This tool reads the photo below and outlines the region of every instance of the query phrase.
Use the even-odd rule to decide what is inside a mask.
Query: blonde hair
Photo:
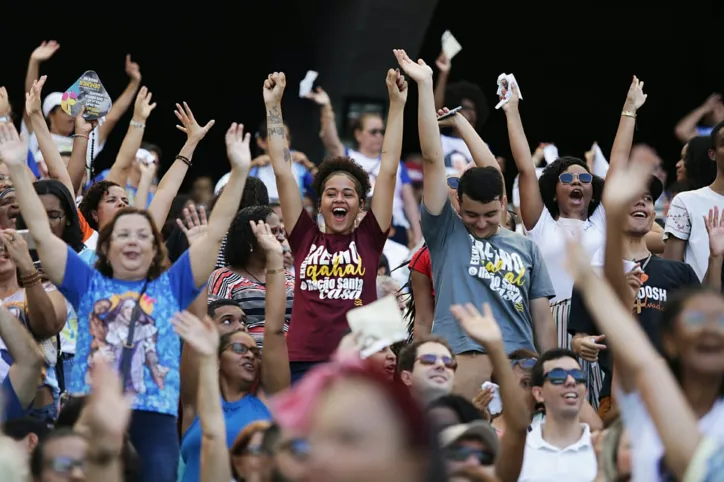
[[[10,438],[0,434],[0,472],[3,482],[30,482],[29,462],[28,457],[23,454],[15,442]]]
[[[618,450],[623,433],[626,430],[620,417],[619,417],[606,428],[604,433],[598,463],[598,471],[602,481],[613,482],[620,480],[618,466]]]

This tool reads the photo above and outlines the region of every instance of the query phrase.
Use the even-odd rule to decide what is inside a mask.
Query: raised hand
[[[208,227],[208,223],[205,209],[202,205],[198,210],[195,205],[183,209],[184,220],[177,218],[177,224],[185,235],[190,246],[192,245],[206,233]]]
[[[157,170],[157,166],[155,162],[150,163],[142,162],[137,161],[141,176],[141,178],[152,179],[155,175]]]
[[[30,92],[26,92],[26,101],[25,106],[26,112],[29,116],[41,113],[41,97],[42,88],[47,80],[47,76],[43,75],[38,80],[34,80]]]
[[[233,167],[242,169],[246,172],[250,169],[251,165],[250,138],[250,133],[244,133],[244,128],[243,124],[232,123],[225,136],[227,155]]]
[[[639,80],[636,76],[634,76],[627,95],[624,110],[636,112],[646,101],[647,95],[643,93],[644,82]]]
[[[120,450],[131,417],[131,399],[123,394],[122,380],[119,374],[100,356],[96,356],[90,369],[92,373],[91,393],[86,406],[81,417],[84,423],[94,438],[94,444],[99,443],[105,450]]]
[[[485,346],[497,343],[502,343],[502,334],[499,326],[493,315],[491,307],[488,303],[483,303],[483,314],[472,304],[468,303],[465,305],[455,305],[451,306],[450,310],[468,336],[477,342]]]
[[[709,210],[708,217],[704,216],[704,220],[709,239],[710,256],[717,257],[724,256],[724,209],[721,210],[721,216],[717,205]]]
[[[81,110],[75,119],[75,129],[74,131],[76,135],[84,136],[87,138],[93,130],[97,124],[97,120],[89,121],[85,119],[83,115],[85,110],[85,106],[81,106]]]
[[[210,317],[206,316],[202,320],[187,311],[183,311],[175,314],[172,322],[175,330],[178,335],[195,350],[198,355],[205,357],[215,357],[216,359],[220,341],[219,333],[214,322]]]
[[[182,124],[176,126],[178,129],[187,134],[188,141],[198,142],[204,138],[207,133],[215,123],[215,120],[210,120],[205,126],[201,127],[196,120],[191,110],[185,101],[183,103],[183,107],[177,103],[176,108],[174,112],[176,116]]]
[[[125,61],[125,70],[130,79],[137,84],[140,84],[142,77],[138,63],[131,61],[131,55],[127,53]]]
[[[488,408],[489,404],[493,399],[495,392],[493,386],[488,386],[487,388],[481,389],[473,399],[472,402],[476,409],[481,412],[485,412],[489,413]]]
[[[603,202],[607,209],[627,209],[634,202],[640,198],[647,188],[655,168],[655,158],[643,158],[638,160],[632,161],[626,166],[616,170],[607,177],[606,184],[606,188],[603,194]]]
[[[8,94],[6,89],[4,86],[0,86],[0,116],[9,116],[12,110],[10,105],[9,100]]]
[[[269,74],[263,85],[263,96],[265,103],[280,103],[283,95],[286,84],[286,78],[284,73],[280,72],[273,72],[275,73]]]
[[[446,118],[438,121],[438,125],[442,127],[450,127],[456,125],[457,119],[461,114],[458,112],[453,115]],[[437,111],[437,116],[440,117],[450,112],[450,108],[444,107]]]
[[[134,106],[134,119],[136,119],[140,122],[145,122],[152,112],[156,107],[156,103],[151,103],[152,93],[148,91],[147,87],[143,86],[139,91],[136,98]]]
[[[0,126],[0,161],[8,165],[22,165],[26,163],[28,154],[28,148],[26,140],[24,136],[19,135],[13,123],[2,123]]]
[[[304,97],[307,99],[313,100],[316,103],[321,106],[326,106],[331,105],[331,101],[329,96],[321,87],[317,87],[316,89],[308,93]]]
[[[386,83],[391,104],[392,103],[402,104],[404,105],[407,99],[407,95],[409,90],[404,75],[401,74],[399,70],[389,69],[386,78]]]
[[[421,58],[416,63],[410,59],[410,58],[404,50],[395,49],[393,52],[399,64],[400,68],[402,68],[406,75],[413,79],[417,83],[428,82],[432,82],[432,70]]]
[[[502,106],[502,107],[505,112],[517,110],[518,108],[520,97],[517,83],[512,83],[510,91],[510,96],[508,102]],[[503,100],[503,96],[501,93],[499,100]]]
[[[25,241],[15,230],[9,229],[0,231],[5,251],[15,264],[20,272],[24,275],[33,273],[35,269],[34,263],[30,255],[27,243]]]
[[[251,228],[256,238],[258,245],[263,249],[265,253],[282,255],[283,253],[282,245],[277,237],[272,233],[271,228],[266,222],[260,221],[257,223],[250,221]]]
[[[54,54],[60,47],[59,43],[53,39],[49,41],[44,41],[32,52],[31,56],[31,60],[38,62],[43,62],[51,58]]]
[[[435,62],[437,67],[440,71],[442,73],[446,74],[450,72],[451,68],[451,60],[447,57],[443,51],[439,55]]]

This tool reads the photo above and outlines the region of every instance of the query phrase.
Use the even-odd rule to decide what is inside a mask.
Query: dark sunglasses
[[[560,385],[565,384],[569,376],[571,376],[577,384],[584,384],[586,381],[586,376],[581,370],[577,369],[573,369],[567,370],[560,368],[556,368],[544,374],[544,378],[548,380],[551,384],[556,385]]]
[[[443,365],[448,369],[455,370],[457,367],[457,361],[450,357],[444,355],[439,357],[433,354],[427,354],[419,356],[416,360],[418,361],[423,365],[427,366],[431,366],[436,364],[438,360],[442,361]]]
[[[76,469],[84,471],[86,464],[85,460],[74,459],[67,457],[56,457],[51,459],[46,463],[46,467],[58,474],[67,475],[71,474]]]
[[[384,135],[385,133],[385,129],[371,129],[368,131],[366,131],[372,135]]]
[[[236,354],[244,355],[249,352],[253,353],[257,357],[259,357],[259,349],[256,347],[251,347],[239,342],[235,342],[225,346],[222,352],[229,349]]]
[[[294,458],[299,459],[306,459],[310,455],[311,451],[311,447],[309,443],[306,439],[298,438],[289,440],[283,443],[279,447],[279,451],[288,451]]]
[[[454,189],[458,189],[460,178],[458,177],[448,177],[447,180],[447,184],[449,188]]]
[[[495,455],[487,450],[479,450],[464,446],[453,446],[445,449],[445,456],[448,460],[456,462],[463,462],[467,460],[472,456],[476,458],[482,466],[489,466],[493,464],[495,460]]]
[[[704,312],[692,310],[686,310],[680,318],[682,319],[687,326],[694,327],[699,327],[704,325],[711,321],[715,321],[718,326],[724,327],[724,316],[709,314]]]
[[[591,184],[593,177],[593,175],[589,173],[563,173],[559,175],[559,181],[564,184],[569,184],[573,183],[576,178],[580,183],[585,184]]]
[[[534,358],[526,358],[524,359],[511,360],[511,367],[515,367],[518,366],[522,369],[527,370],[531,370],[535,365],[538,359]]]

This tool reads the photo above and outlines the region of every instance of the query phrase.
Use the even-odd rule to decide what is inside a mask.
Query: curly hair
[[[560,211],[556,198],[556,187],[559,181],[559,176],[563,173],[570,167],[576,165],[583,167],[587,172],[591,173],[590,169],[586,162],[576,157],[564,156],[549,164],[545,169],[539,179],[539,187],[542,199],[546,208],[555,220],[559,215]],[[588,217],[592,215],[601,202],[601,198],[603,190],[604,180],[593,174],[592,186],[593,190],[593,195],[588,207]]]
[[[315,176],[312,183],[312,189],[317,199],[321,200],[326,182],[330,176],[338,172],[344,172],[350,175],[357,181],[355,185],[361,204],[363,204],[370,192],[371,186],[368,173],[355,161],[349,157],[345,156],[327,157],[319,166],[317,174]]]
[[[108,192],[111,187],[116,186],[120,187],[118,184],[110,181],[103,180],[95,183],[86,191],[78,208],[81,213],[84,217],[91,228],[97,231],[99,230],[98,221],[96,221],[92,213],[97,210],[100,203],[104,195]]]
[[[151,216],[147,211],[133,207],[125,207],[116,212],[111,221],[100,230],[96,248],[97,261],[95,267],[101,274],[109,278],[113,278],[113,269],[107,255],[114,227],[117,221],[122,217],[128,215],[139,215],[144,217],[148,222],[151,228],[156,251],[146,276],[149,281],[159,278],[164,271],[168,268],[170,264],[163,239]]]
[[[698,136],[689,140],[684,161],[686,170],[686,186],[687,190],[694,190],[702,188],[713,183],[717,172],[717,164],[709,157],[709,153],[711,141],[709,136]]]
[[[238,212],[236,217],[232,223],[228,232],[224,255],[228,265],[233,268],[244,268],[248,262],[253,251],[258,250],[258,246],[256,238],[250,226],[250,221],[265,221],[274,211],[267,205],[258,205],[247,207]]]
[[[483,127],[489,116],[489,109],[487,100],[481,88],[477,85],[467,81],[460,81],[448,85],[445,92],[445,104],[451,109],[461,105],[464,99],[472,101],[475,106],[476,116],[476,122],[475,129],[478,130]]]
[[[242,195],[242,198],[238,209],[240,210],[247,207],[259,205],[268,205],[270,201],[267,188],[263,181],[255,177],[248,177],[246,181]],[[212,211],[221,194],[221,192],[211,201],[208,212]]]

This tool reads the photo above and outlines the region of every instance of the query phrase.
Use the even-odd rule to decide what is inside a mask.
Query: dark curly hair
[[[464,99],[472,101],[475,106],[476,116],[476,122],[475,129],[478,130],[483,127],[489,116],[489,109],[487,99],[479,86],[467,81],[458,81],[447,86],[445,93],[445,105],[451,109],[461,105]]]
[[[571,166],[576,165],[583,167],[586,171],[590,173],[590,169],[586,162],[576,157],[564,156],[549,164],[545,169],[539,179],[539,187],[542,199],[551,216],[555,219],[559,216],[560,212],[556,198],[556,187],[559,181],[559,176]],[[603,190],[604,180],[593,174],[592,186],[593,190],[592,198],[588,207],[588,217],[592,215],[601,202],[601,198]]]
[[[318,201],[321,200],[325,184],[329,177],[339,171],[347,173],[354,178],[357,182],[355,183],[357,192],[360,199],[360,203],[362,206],[369,195],[371,187],[368,173],[356,162],[349,157],[345,156],[327,157],[319,166],[318,171],[313,180],[312,189]]]
[[[239,206],[239,210],[247,207],[259,205],[268,205],[270,201],[267,188],[263,181],[255,177],[248,177],[246,181]],[[221,191],[212,201],[208,211],[210,213],[221,195]]]
[[[225,246],[224,255],[228,265],[233,268],[244,268],[248,262],[253,250],[259,250],[256,238],[250,226],[250,221],[265,221],[274,211],[267,205],[258,205],[245,208],[238,212],[236,217],[231,225],[227,235],[227,241]]]
[[[93,216],[93,212],[97,210],[100,203],[103,197],[111,187],[116,186],[120,187],[118,184],[110,181],[102,180],[91,185],[84,195],[83,199],[78,207],[79,210],[84,217],[91,228],[97,231],[99,230],[98,223]]]
[[[109,246],[111,242],[112,233],[116,223],[121,217],[128,215],[139,215],[144,217],[149,222],[152,232],[156,253],[149,268],[146,276],[149,281],[159,278],[164,271],[168,268],[170,264],[163,239],[151,216],[147,211],[133,207],[125,207],[116,212],[113,218],[107,225],[103,227],[99,233],[96,252],[97,260],[95,267],[100,273],[109,278],[113,278],[113,269],[108,259],[107,254]]]
[[[714,182],[717,172],[717,164],[709,157],[709,153],[711,141],[709,136],[698,136],[689,140],[684,161],[686,170],[686,190],[695,190],[708,186]]]

